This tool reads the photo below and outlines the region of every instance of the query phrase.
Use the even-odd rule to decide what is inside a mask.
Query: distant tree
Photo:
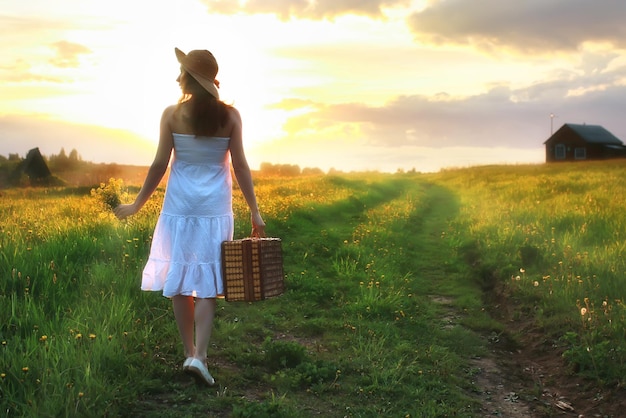
[[[15,154],[10,153],[8,157],[8,160],[11,161],[20,161],[22,158],[18,155],[20,154],[14,153]]]
[[[260,166],[260,170],[264,175],[287,176],[291,177],[300,175],[301,171],[299,165],[281,164],[274,164],[267,162],[263,162]]]
[[[286,164],[281,166],[280,170],[280,174],[286,176],[294,177],[299,175],[301,174],[301,170],[299,166],[295,165]]]
[[[57,171],[64,171],[70,168],[71,164],[70,159],[67,155],[65,149],[61,148],[60,152],[56,155],[51,155],[49,159],[50,165]]]
[[[68,157],[71,162],[77,162],[81,160],[82,160],[76,149],[72,149],[71,153],[70,151],[69,157]]]
[[[314,168],[308,168],[308,167],[302,169],[302,175],[323,175],[324,173],[321,169],[316,167]]]
[[[268,162],[262,162],[260,165],[260,171],[264,174],[273,174],[273,164]]]

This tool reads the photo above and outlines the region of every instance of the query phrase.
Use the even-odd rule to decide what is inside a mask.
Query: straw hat
[[[207,50],[194,50],[186,54],[177,48],[175,48],[176,57],[183,68],[206,90],[212,95],[219,99],[218,87],[219,83],[215,78],[218,71],[218,65],[216,60],[212,53]]]

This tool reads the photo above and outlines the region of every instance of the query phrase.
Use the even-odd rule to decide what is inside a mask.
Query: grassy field
[[[459,250],[471,263],[484,288],[490,288],[503,282],[522,308],[516,315],[531,315],[549,336],[556,336],[567,348],[564,355],[575,371],[604,385],[624,386],[626,382],[626,308],[624,304],[626,297],[626,179],[624,175],[626,165],[622,159],[618,161],[509,168],[487,167],[441,174],[436,178],[461,197],[461,214],[453,223],[458,231]]]
[[[357,174],[288,178],[256,178],[257,192],[269,233],[283,239],[287,291],[283,296],[257,303],[228,303],[220,299],[208,364],[218,384],[213,389],[198,387],[181,370],[183,355],[169,301],[158,294],[139,291],[139,280],[163,194],[158,192],[140,214],[125,223],[115,220],[89,188],[1,190],[0,207],[0,416],[257,417],[397,417],[480,416],[470,359],[486,354],[489,335],[507,333],[506,326],[494,318],[484,300],[485,294],[496,290],[509,296],[514,316],[527,316],[557,343],[572,370],[601,387],[623,387],[626,374],[624,216],[626,197],[623,162],[600,163],[467,168],[431,174]],[[241,194],[236,192],[236,237],[245,237],[250,228]],[[449,299],[461,319],[451,326],[439,298]],[[123,189],[133,196],[137,187]]]

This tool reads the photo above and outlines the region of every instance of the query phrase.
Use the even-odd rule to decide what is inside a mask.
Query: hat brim
[[[190,74],[203,88],[216,98],[219,99],[219,92],[217,87],[213,81],[206,78],[194,71],[189,68],[190,66],[186,64],[187,62],[187,56],[184,52],[177,48],[175,48],[175,52],[177,59],[186,72]]]

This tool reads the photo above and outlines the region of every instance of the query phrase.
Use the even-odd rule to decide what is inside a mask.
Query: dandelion
[[[6,374],[4,373],[0,373],[0,377],[1,379],[5,379],[6,378]]]
[[[44,342],[46,342],[48,337],[46,335],[42,335],[39,340],[39,341]]]
[[[85,395],[84,394],[83,392],[79,392],[78,395],[79,398],[81,398]]]
[[[581,316],[585,316],[586,315],[588,311],[586,307],[582,307],[580,311],[581,315]]]
[[[535,286],[533,287],[538,287],[539,286],[539,282],[538,281],[534,281],[533,285]]]
[[[29,367],[25,366],[26,367],[22,367],[22,372],[27,373],[29,371]]]
[[[524,274],[522,273],[525,273],[525,269],[524,268],[520,268],[519,272],[520,270],[520,273]]]
[[[79,333],[77,335],[76,333],[75,339],[78,340],[82,339],[82,335],[83,334]]]
[[[93,340],[96,338],[96,335],[92,333],[90,335],[89,333],[89,337],[92,341]]]

